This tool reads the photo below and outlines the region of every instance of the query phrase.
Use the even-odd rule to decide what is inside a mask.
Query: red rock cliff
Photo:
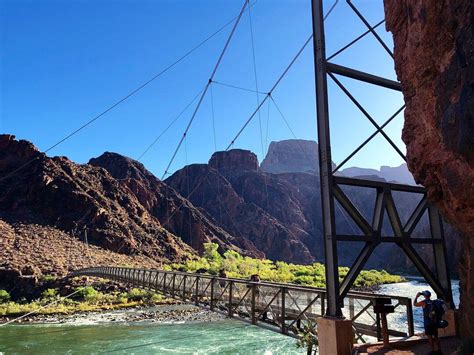
[[[386,23],[387,29],[393,33],[396,70],[403,89],[406,103],[405,124],[402,137],[407,146],[409,167],[417,182],[426,186],[430,200],[439,206],[445,216],[455,225],[464,232],[464,255],[460,267],[461,291],[461,331],[464,336],[474,337],[474,328],[469,326],[474,318],[474,129],[474,2],[470,0],[385,0]]]

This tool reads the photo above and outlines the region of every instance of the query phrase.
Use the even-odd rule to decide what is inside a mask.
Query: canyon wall
[[[445,217],[464,233],[464,253],[459,269],[461,284],[461,330],[463,337],[474,337],[474,327],[470,326],[474,317],[474,115],[474,2],[470,0],[385,0],[386,28],[393,33],[396,72],[401,83],[406,104],[405,121],[402,138],[406,144],[409,168],[417,183],[423,184],[427,188],[429,200],[439,207]]]

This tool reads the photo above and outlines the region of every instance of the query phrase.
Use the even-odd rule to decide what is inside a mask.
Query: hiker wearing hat
[[[417,307],[422,307],[423,311],[423,315],[424,327],[425,333],[428,338],[431,347],[434,353],[441,353],[440,346],[440,342],[438,336],[438,328],[431,314],[433,307],[433,302],[431,299],[431,292],[427,290],[417,293],[413,303]],[[421,295],[425,298],[420,301],[417,300]]]

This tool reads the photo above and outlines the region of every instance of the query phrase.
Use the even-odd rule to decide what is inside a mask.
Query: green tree
[[[0,292],[0,303],[5,303],[9,301],[10,299],[11,298],[9,293],[8,292],[8,291],[1,289]]]

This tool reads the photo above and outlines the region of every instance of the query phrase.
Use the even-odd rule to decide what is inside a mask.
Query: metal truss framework
[[[443,298],[453,309],[451,285],[446,262],[446,250],[441,217],[436,207],[428,203],[424,187],[349,178],[335,175],[336,171],[358,152],[379,133],[383,136],[386,140],[406,162],[406,157],[384,131],[385,126],[404,110],[404,105],[399,109],[383,124],[379,125],[339,80],[336,76],[342,76],[392,90],[401,91],[401,86],[398,82],[335,64],[329,61],[337,55],[351,46],[367,34],[372,34],[393,60],[393,54],[375,30],[384,20],[372,27],[356,7],[350,0],[345,1],[367,28],[367,31],[356,38],[331,56],[326,57],[322,0],[312,0],[313,35],[316,90],[318,141],[325,252],[327,303],[326,317],[342,317],[341,309],[344,298],[375,248],[381,243],[389,242],[399,246],[434,290],[439,298]],[[372,124],[376,130],[333,170],[332,166],[329,124],[329,108],[327,82],[329,76]],[[351,186],[376,189],[376,199],[372,220],[368,221],[358,210],[340,186]],[[343,281],[339,283],[337,241],[348,241],[365,243]],[[422,198],[406,223],[402,224],[393,196],[394,190],[408,193],[421,194]],[[334,204],[337,200],[364,235],[341,235],[336,233]],[[431,270],[414,248],[414,244],[431,244],[434,253],[435,271]],[[428,211],[431,236],[427,238],[414,238],[412,234],[425,212]],[[386,211],[394,236],[382,236],[383,218]]]

